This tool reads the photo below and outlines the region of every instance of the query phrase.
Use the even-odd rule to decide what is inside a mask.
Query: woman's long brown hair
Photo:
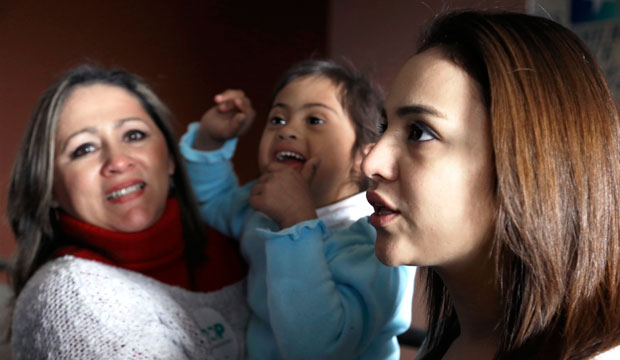
[[[463,68],[480,83],[491,121],[496,174],[497,213],[492,257],[496,265],[496,281],[501,300],[502,317],[497,323],[501,338],[496,357],[503,359],[585,359],[620,344],[620,125],[618,113],[605,81],[594,59],[586,47],[571,31],[547,19],[516,13],[492,13],[467,11],[448,14],[436,20],[424,37],[419,52],[436,47],[444,50],[447,57]],[[458,321],[447,290],[437,273],[427,269],[427,289],[429,309],[429,331],[423,358],[431,358],[458,334]]]

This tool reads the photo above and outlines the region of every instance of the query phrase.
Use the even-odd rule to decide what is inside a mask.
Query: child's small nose
[[[286,124],[288,125],[282,127],[279,131],[278,134],[278,138],[282,140],[289,139],[296,140],[298,137],[297,132],[294,126],[289,125],[291,124]]]
[[[292,134],[283,134],[281,133],[277,136],[281,139],[285,139],[288,138],[293,139],[297,139],[296,135]]]

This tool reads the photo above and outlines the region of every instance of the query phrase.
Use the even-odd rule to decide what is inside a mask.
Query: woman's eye
[[[437,139],[438,137],[436,133],[423,123],[415,123],[411,125],[411,130],[409,135],[408,140],[416,142],[423,142]]]
[[[384,134],[387,129],[388,126],[387,123],[383,122],[378,124],[377,125],[377,130],[379,134]]]
[[[139,141],[145,138],[147,136],[146,135],[143,131],[137,130],[130,130],[124,135],[125,140],[132,142],[135,141]]]
[[[326,122],[324,120],[317,117],[312,116],[308,118],[308,123],[312,125],[324,124],[322,123]]]
[[[286,122],[283,118],[276,116],[274,116],[269,119],[270,123],[276,125],[282,125],[286,123]]]
[[[90,143],[86,143],[81,145],[77,148],[71,153],[71,159],[75,159],[83,156],[94,151],[95,150],[95,146],[94,145]]]

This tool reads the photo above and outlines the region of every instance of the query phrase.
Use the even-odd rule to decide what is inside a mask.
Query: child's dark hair
[[[299,78],[307,76],[320,76],[330,79],[339,89],[339,100],[342,106],[352,120],[354,126],[356,137],[352,151],[362,150],[365,145],[376,142],[379,137],[378,127],[380,122],[383,97],[383,93],[380,87],[369,79],[366,75],[356,69],[349,63],[339,62],[323,59],[309,59],[294,65],[286,71],[276,84],[271,100],[272,104],[278,92],[291,82]],[[365,190],[368,184],[364,177],[358,181],[361,190]]]

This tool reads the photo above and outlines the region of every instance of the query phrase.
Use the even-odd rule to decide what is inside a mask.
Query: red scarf
[[[240,280],[246,275],[247,267],[239,255],[237,244],[211,229],[206,229],[208,239],[204,254],[209,258],[194,270],[194,284],[192,284],[186,259],[180,210],[177,200],[171,197],[161,218],[150,227],[140,232],[126,233],[108,230],[83,222],[61,211],[59,216],[60,228],[68,243],[73,244],[59,249],[54,256],[72,255],[78,257],[97,261],[138,272],[170,285],[178,286],[189,290],[212,291]]]

